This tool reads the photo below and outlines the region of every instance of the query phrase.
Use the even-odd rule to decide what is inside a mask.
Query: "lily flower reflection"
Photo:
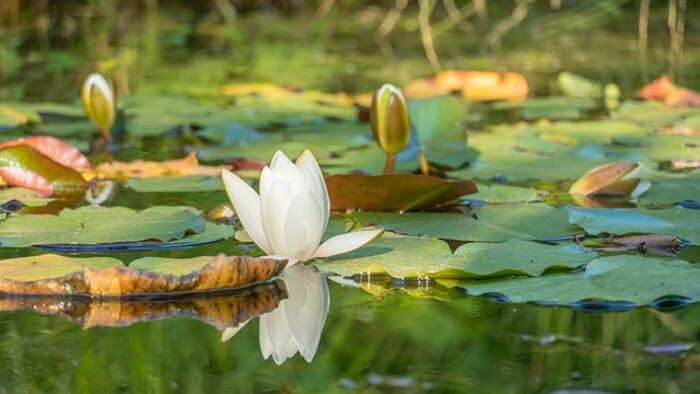
[[[263,168],[260,178],[260,194],[256,193],[245,181],[227,170],[223,170],[222,177],[226,191],[242,224],[250,237],[265,253],[290,259],[288,265],[292,265],[299,261],[333,256],[356,249],[381,236],[384,230],[370,231],[356,231],[332,237],[321,245],[321,240],[329,220],[330,210],[330,202],[323,175],[318,164],[310,151],[305,150],[299,157],[294,165],[284,153],[279,151],[274,155],[270,167]]]
[[[271,357],[279,365],[299,352],[307,362],[311,362],[317,350],[329,308],[330,301],[327,280],[314,267],[299,264],[285,269],[283,278],[288,294],[288,298],[280,302],[278,308],[266,314],[259,317],[259,337],[261,353],[265,359]],[[237,327],[225,329],[222,335],[222,341],[228,340],[240,330],[244,324]]]

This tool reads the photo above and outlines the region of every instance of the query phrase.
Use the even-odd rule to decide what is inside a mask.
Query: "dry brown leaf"
[[[126,267],[116,266],[101,268],[83,267],[83,272],[77,272],[60,277],[33,281],[20,281],[8,279],[0,279],[0,293],[19,295],[90,296],[96,298],[113,297],[151,296],[156,295],[173,297],[200,292],[211,292],[248,286],[268,281],[281,273],[286,265],[287,261],[268,258],[255,258],[247,256],[234,256],[228,257],[220,253],[213,261],[200,269],[189,274],[178,276],[138,270]]]
[[[186,298],[164,302],[148,300],[97,300],[75,299],[68,302],[63,298],[17,298],[13,297],[0,299],[0,311],[32,310],[43,314],[59,316],[87,328],[104,326],[113,327],[123,327],[139,322],[158,320],[176,316],[185,316],[197,319],[213,326],[222,331],[228,327],[235,327],[253,318],[274,310],[282,299],[286,299],[288,295],[283,281],[277,280],[268,283],[230,293]]]
[[[121,162],[117,161],[99,164],[94,170],[94,174],[86,173],[83,175],[88,179],[92,179],[95,175],[101,178],[124,180],[135,178],[143,178],[167,176],[187,176],[194,175],[219,176],[224,166],[208,166],[200,165],[195,151],[189,153],[185,158],[160,162],[152,161],[137,160],[130,162]]]

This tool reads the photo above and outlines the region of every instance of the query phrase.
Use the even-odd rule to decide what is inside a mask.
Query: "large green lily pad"
[[[11,217],[0,223],[0,242],[2,246],[13,247],[47,244],[90,244],[155,240],[163,242],[182,239],[187,233],[199,233],[205,230],[205,221],[194,209],[185,207],[157,206],[141,211],[136,211],[123,207],[109,207],[89,206],[76,209],[65,209],[57,215],[19,215]]]
[[[602,257],[589,262],[584,271],[571,274],[556,273],[535,278],[520,278],[500,279],[476,282],[443,282],[447,284],[454,285],[467,289],[470,294],[499,293],[507,296],[510,301],[518,303],[535,301],[559,304],[568,304],[583,300],[625,301],[645,305],[664,296],[684,296],[696,301],[700,299],[700,288],[697,284],[700,280],[700,269],[691,265],[687,261],[627,255]]]
[[[363,225],[375,224],[392,231],[412,235],[420,235],[446,239],[477,242],[504,242],[512,239],[535,240],[545,240],[569,237],[583,232],[568,223],[568,212],[561,208],[557,208],[544,204],[515,204],[511,205],[488,205],[476,210],[476,217],[460,213],[354,213],[349,217]]]
[[[636,233],[668,234],[677,236],[698,245],[700,241],[700,211],[678,207],[654,210],[648,209],[590,209],[569,207],[569,222],[583,228],[587,233],[595,235],[606,233],[618,235]]]
[[[517,275],[538,276],[547,270],[556,269],[570,269],[582,266],[597,256],[595,252],[586,252],[579,245],[572,243],[552,246],[531,242],[516,240],[500,243],[479,243],[465,244],[452,253],[446,242],[440,240],[405,237],[385,236],[361,249],[318,264],[321,270],[347,276],[358,274],[380,274],[384,273],[396,278],[457,278],[462,279]]]

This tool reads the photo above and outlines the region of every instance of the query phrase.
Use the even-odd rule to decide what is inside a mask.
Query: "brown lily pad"
[[[176,275],[165,273],[148,271],[122,266],[118,259],[102,259],[88,267],[89,259],[85,259],[82,265],[80,259],[53,255],[36,256],[14,259],[4,261],[0,283],[0,294],[22,295],[83,296],[96,298],[111,297],[132,297],[147,296],[176,297],[194,293],[219,291],[250,286],[254,284],[266,282],[279,275],[287,264],[286,260],[277,260],[269,258],[255,258],[247,256],[227,256],[221,254],[212,259],[202,267],[201,259],[192,259],[192,272],[182,275]],[[55,275],[59,273],[66,273],[60,277]],[[37,276],[42,279],[32,279]]]
[[[122,327],[141,322],[165,319],[176,316],[185,316],[199,320],[215,327],[221,331],[228,327],[235,327],[257,316],[270,312],[276,308],[281,300],[285,299],[289,296],[282,280],[271,282],[232,292],[213,295],[194,295],[189,297],[166,301],[157,301],[145,299],[113,300],[76,298],[67,303],[65,298],[48,297],[10,297],[0,298],[0,311],[10,311],[31,310],[44,314],[58,316],[87,328],[107,326],[108,327]]]
[[[394,174],[373,176],[358,174],[342,175],[331,175],[325,179],[330,199],[332,211],[362,210],[367,211],[399,211],[420,210],[443,205],[467,194],[477,193],[477,187],[472,181],[457,181],[451,182],[439,177],[413,174]]]

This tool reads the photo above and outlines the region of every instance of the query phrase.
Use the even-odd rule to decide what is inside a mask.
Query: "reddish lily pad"
[[[371,211],[404,211],[425,209],[445,204],[467,194],[476,193],[478,188],[472,181],[462,181],[450,182],[439,177],[413,174],[397,174],[370,176],[359,174],[342,175],[338,174],[325,178],[331,203],[331,210],[336,211],[358,210]]]
[[[44,197],[54,194],[55,189],[84,187],[85,182],[81,174],[73,169],[60,164],[29,145],[17,145],[0,149],[0,174],[10,186],[18,186],[37,190]]]
[[[5,142],[0,144],[0,149],[20,145],[26,145],[31,147],[58,163],[66,167],[71,168],[77,171],[83,171],[92,167],[90,162],[87,157],[80,152],[76,147],[60,139],[49,136],[33,136],[22,138]]]

